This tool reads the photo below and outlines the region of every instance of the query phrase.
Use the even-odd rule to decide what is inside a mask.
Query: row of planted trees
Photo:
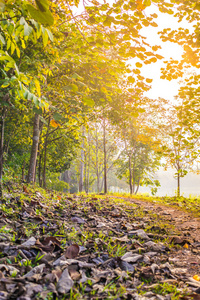
[[[197,120],[199,103],[198,98],[198,75],[190,76],[186,86],[180,90],[179,100],[172,110],[164,100],[150,100],[143,95],[149,90],[152,79],[143,77],[140,70],[143,64],[152,64],[163,57],[157,53],[160,47],[148,44],[140,32],[143,27],[156,26],[157,13],[149,14],[147,10],[149,6],[153,5],[154,1],[118,1],[113,3],[96,1],[85,2],[60,0],[49,2],[45,0],[30,2],[19,0],[0,0],[0,108],[1,116],[0,125],[1,129],[0,150],[0,196],[4,187],[13,176],[22,176],[22,180],[29,182],[37,182],[44,187],[50,186],[69,189],[69,185],[61,181],[61,174],[73,167],[79,191],[90,191],[92,184],[96,184],[96,192],[103,190],[107,193],[108,185],[107,179],[111,172],[127,179],[131,193],[136,193],[140,185],[158,183],[152,180],[152,173],[158,168],[161,155],[166,156],[166,160],[175,167],[178,179],[178,190],[180,193],[180,179],[198,158],[199,152],[199,125]],[[177,32],[162,31],[161,37],[164,41],[169,40],[185,45],[183,58],[184,62],[174,72],[170,72],[176,61],[171,62],[163,72],[162,77],[170,80],[179,76],[183,73],[184,64],[198,67],[198,55],[192,61],[189,54],[198,52],[198,44],[191,42],[189,33],[185,31],[184,40],[181,29]],[[192,5],[189,10],[184,1],[155,1],[160,13],[177,13],[180,20],[187,15],[190,22],[198,20],[199,5]],[[198,23],[195,23],[195,33],[198,41]],[[127,61],[134,58],[134,66],[127,65]]]

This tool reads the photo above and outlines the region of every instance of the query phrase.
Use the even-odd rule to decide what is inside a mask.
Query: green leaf
[[[5,39],[4,38],[0,33],[0,40],[2,44],[5,44]]]
[[[54,113],[53,115],[53,119],[56,121],[59,121],[63,119],[63,116],[58,113]]]
[[[34,95],[33,96],[33,100],[34,104],[36,107],[40,106],[40,103],[39,98]]]
[[[32,18],[38,22],[44,25],[49,25],[49,26],[53,25],[54,21],[53,15],[52,15],[50,11],[42,12],[34,8],[32,5],[28,4],[27,3],[27,8]]]
[[[5,1],[4,0],[0,0],[0,12],[3,12],[5,7]]]
[[[44,32],[44,33],[42,37],[43,37],[43,42],[44,46],[46,46],[48,42],[48,34],[46,28]]]
[[[33,94],[28,91],[27,99],[29,100],[33,100]]]
[[[2,61],[6,60],[14,62],[14,60],[12,59],[13,58],[8,55],[3,55],[1,56],[0,57],[0,61],[4,60]]]
[[[41,12],[46,12],[49,8],[49,2],[46,0],[35,0],[37,6]]]
[[[69,86],[65,86],[64,89],[75,92],[79,91],[78,90],[78,86],[74,84],[70,84]]]
[[[3,84],[2,83],[1,88],[5,88],[9,86],[10,85],[10,81],[9,80],[5,80]]]
[[[25,36],[29,36],[31,33],[33,29],[31,29],[33,28],[29,26],[27,22],[25,22],[24,27],[24,34]]]
[[[95,105],[94,100],[89,97],[83,97],[83,102],[89,106],[94,106]]]
[[[26,100],[28,97],[28,91],[26,90],[23,95]]]
[[[20,25],[25,25],[26,21],[24,17],[21,17],[20,20]]]
[[[51,31],[46,28],[46,31],[50,40],[53,42],[53,35]]]
[[[75,73],[70,77],[76,79],[83,80],[83,77],[80,76],[76,73]]]
[[[41,115],[42,115],[42,108],[33,107],[33,112],[38,114]],[[47,125],[47,123],[45,119],[41,116],[40,115],[40,120]]]

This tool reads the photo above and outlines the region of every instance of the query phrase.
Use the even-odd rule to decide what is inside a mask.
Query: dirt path
[[[178,232],[178,236],[173,238],[172,234],[172,240],[175,244],[179,244],[180,248],[175,249],[171,251],[170,257],[168,259],[169,262],[174,264],[178,268],[182,267],[186,269],[188,274],[192,276],[196,274],[200,274],[200,226],[200,218],[195,218],[190,212],[186,212],[180,209],[176,205],[171,206],[163,205],[159,203],[149,202],[143,199],[137,199],[122,197],[115,197],[118,198],[125,199],[130,202],[142,207],[144,211],[148,212],[150,211],[165,219],[169,224],[173,225]],[[188,245],[188,248],[184,248],[184,245]]]
[[[144,210],[153,212],[160,216],[162,216],[169,222],[184,236],[190,237],[196,242],[200,242],[200,218],[195,218],[190,212],[186,212],[180,209],[178,209],[178,207],[163,205],[157,203],[149,202],[145,200],[141,199],[137,199],[121,197],[115,197],[117,198],[126,199],[126,200],[143,207]]]

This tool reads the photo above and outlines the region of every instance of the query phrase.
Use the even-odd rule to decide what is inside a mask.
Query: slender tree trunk
[[[85,187],[85,191],[87,194],[87,160],[86,151],[84,154],[84,163],[85,177],[85,183],[84,181],[85,185],[84,183]]]
[[[43,164],[42,180],[43,189],[44,188],[46,188],[46,169],[47,153],[47,148],[48,138],[46,138],[44,147],[44,151]]]
[[[134,167],[133,165],[132,176],[132,192],[134,195],[135,191],[135,173],[134,170],[135,172]]]
[[[41,151],[40,150],[39,156],[38,171],[38,176],[39,186],[42,187],[42,180],[41,175],[42,161],[42,156],[43,152]]]
[[[131,157],[129,154],[129,180],[130,192],[131,196],[133,192],[132,181],[132,174],[131,161]]]
[[[177,196],[180,197],[180,174],[178,170],[177,181]]]
[[[41,143],[39,143],[38,148],[38,157],[39,155],[38,164],[38,176],[39,186],[42,187],[42,161],[43,153],[43,149],[41,149]],[[41,136],[42,132],[44,123],[40,121],[39,126],[40,134]]]
[[[39,127],[39,115],[37,114],[35,114],[33,128],[33,138],[31,154],[29,168],[27,182],[30,183],[32,182],[33,184],[35,177],[36,166],[37,156],[38,148],[40,132]]]
[[[136,184],[136,180],[135,176],[136,178],[135,173],[135,152],[134,150],[133,159],[132,174],[132,193],[135,194]]]
[[[43,184],[43,188],[46,188],[46,169],[47,153],[48,139],[49,135],[50,119],[50,117],[49,117],[47,129],[45,141],[44,146],[44,150],[43,165],[43,169],[42,178]]]
[[[79,186],[79,192],[82,192],[83,191],[83,187],[84,171],[84,138],[83,136],[82,145],[81,152],[81,156],[80,171]],[[83,134],[84,136],[85,129],[83,126]]]
[[[100,187],[100,181],[99,172],[99,168],[98,153],[98,139],[97,128],[97,124],[96,127],[96,167],[97,183],[97,193],[99,193]]]
[[[68,185],[68,189],[67,190],[69,194],[70,192],[70,174],[69,170],[66,170],[64,173],[64,180]]]
[[[3,184],[2,180],[3,172],[3,161],[4,145],[4,139],[5,123],[6,110],[4,107],[2,111],[1,122],[0,121],[1,125],[1,129],[0,144],[0,198],[4,197],[3,196]]]
[[[89,184],[90,169],[90,155],[91,157],[90,150],[90,133],[88,130],[88,145],[89,149],[88,154],[88,165],[87,180],[87,193],[89,193],[89,187],[90,189]]]
[[[137,186],[134,194],[136,195],[138,192],[140,184],[140,180],[142,179],[139,179],[137,183]]]
[[[99,193],[100,189],[100,182],[99,169],[97,164],[96,174],[97,172],[97,193]]]
[[[106,144],[106,131],[105,116],[103,119],[103,141],[104,157],[104,194],[107,194],[107,159]]]

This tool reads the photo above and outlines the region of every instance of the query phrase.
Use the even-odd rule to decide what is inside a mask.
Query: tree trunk
[[[69,170],[65,171],[67,172],[67,177],[68,189],[68,193],[70,193],[70,178],[71,180],[70,175],[70,171]]]
[[[131,157],[129,154],[129,180],[130,192],[131,196],[133,194],[132,179],[132,174],[131,161]]]
[[[82,144],[81,153],[81,157],[80,170],[79,185],[79,192],[82,192],[83,191],[83,187],[84,171],[84,138],[83,136]],[[83,128],[83,134],[84,136],[84,132],[85,130],[83,126]]]
[[[70,193],[70,175],[69,170],[67,170],[64,172],[63,181],[65,181],[68,185],[68,187],[67,192]]]
[[[39,115],[37,114],[35,114],[33,128],[33,140],[31,154],[29,168],[27,182],[29,183],[34,182],[36,169],[36,164],[38,148],[40,132],[39,127]]]
[[[178,170],[177,181],[177,197],[180,197],[180,174]]]
[[[106,144],[106,131],[105,116],[103,119],[103,141],[104,157],[104,194],[107,194],[107,159]]]
[[[97,193],[99,193],[100,187],[100,183],[99,168],[98,153],[98,136],[97,131],[98,133],[97,128],[97,124],[96,126],[96,167],[97,183]]]
[[[133,195],[135,192],[135,186],[136,188],[135,179],[135,174],[134,170],[135,172],[134,167],[133,165],[132,174],[132,191]]]
[[[137,183],[137,186],[134,194],[136,195],[138,192],[140,184],[140,180],[142,179],[139,179]]]
[[[47,153],[48,139],[49,135],[50,119],[50,118],[49,116],[48,124],[47,128],[45,141],[44,146],[44,150],[43,165],[43,172],[42,174],[43,188],[47,189],[46,188],[46,169]]]
[[[43,153],[43,149],[41,149],[41,143],[39,143],[38,148],[38,157],[39,155],[38,164],[38,178],[39,186],[42,187],[42,161]],[[40,121],[39,127],[40,133],[41,136],[43,128],[44,123]]]
[[[89,149],[88,158],[88,165],[87,180],[87,193],[89,193],[89,187],[90,189],[89,184],[90,169],[90,156],[91,158],[90,149],[90,133],[88,130],[88,145]]]
[[[1,122],[1,128],[0,145],[0,198],[4,197],[3,196],[3,184],[2,180],[3,172],[3,161],[4,145],[4,139],[5,123],[6,110],[4,107],[2,111]]]
[[[43,188],[46,188],[46,168],[47,152],[47,148],[48,138],[46,137],[45,141],[44,150],[43,165],[42,180],[42,184]]]
[[[39,152],[39,156],[38,171],[38,176],[39,186],[42,187],[42,180],[41,175],[42,163],[42,159],[43,151],[40,150]]]

